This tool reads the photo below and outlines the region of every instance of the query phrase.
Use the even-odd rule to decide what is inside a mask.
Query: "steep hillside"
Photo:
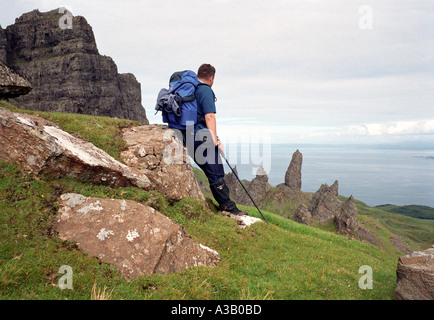
[[[396,252],[392,253],[362,242],[294,222],[269,212],[264,212],[270,224],[258,223],[246,229],[240,229],[233,220],[220,215],[209,199],[210,209],[205,208],[199,201],[186,198],[179,201],[169,201],[157,191],[145,191],[136,187],[118,188],[84,183],[71,178],[54,179],[47,176],[32,177],[23,173],[16,164],[1,162],[0,167],[0,299],[229,299],[391,299],[395,288],[397,257]],[[58,207],[57,200],[59,194],[73,192],[94,197],[128,199],[149,205],[183,226],[193,238],[218,251],[223,261],[216,268],[196,267],[165,275],[142,276],[129,281],[122,277],[113,266],[103,263],[79,250],[75,243],[61,240],[53,229]],[[102,138],[108,134],[114,142],[118,137],[117,131],[121,127],[135,124],[124,120],[66,114],[39,113],[40,116],[48,118],[74,134],[78,134],[114,155],[118,154],[123,147],[121,142],[114,145]],[[62,275],[58,269],[63,265],[70,265],[74,272],[73,290],[60,290],[58,283]],[[373,269],[373,290],[362,290],[359,286],[359,280],[363,275],[358,268],[368,265]],[[250,207],[244,207],[253,216],[259,217],[258,213]],[[13,108],[10,104],[0,103],[4,107]]]

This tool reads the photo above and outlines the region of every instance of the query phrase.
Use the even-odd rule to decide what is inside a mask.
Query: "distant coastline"
[[[339,144],[272,144],[270,150],[271,163],[268,175],[270,184],[275,186],[283,182],[285,173],[290,162],[292,153],[299,148],[303,155],[302,180],[302,190],[306,192],[316,192],[322,183],[331,185],[335,180],[339,180],[340,194],[347,197],[352,196],[372,207],[391,203],[398,206],[415,205],[434,207],[434,171],[433,162],[428,160],[434,160],[434,150],[432,144],[417,142],[412,142],[396,144],[383,144],[361,145],[351,144],[345,145]],[[253,180],[257,169],[261,164],[253,161],[247,162],[248,156],[240,154],[250,151],[244,146],[236,145],[237,156],[229,159],[232,165],[237,166],[238,173],[241,179]],[[228,145],[229,155],[234,154],[233,145]],[[224,171],[229,172],[230,170],[227,166]],[[260,149],[260,153],[264,151]]]

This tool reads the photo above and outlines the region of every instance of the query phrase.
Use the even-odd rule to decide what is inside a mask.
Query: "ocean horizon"
[[[397,145],[316,145],[272,144],[268,146],[236,145],[226,145],[226,155],[232,167],[236,166],[240,179],[252,180],[255,176],[258,168],[263,166],[268,175],[269,183],[274,186],[284,182],[284,178],[294,152],[298,149],[303,154],[302,173],[302,185],[301,190],[305,192],[316,192],[324,182],[329,185],[333,184],[336,179],[339,183],[339,194],[347,197],[352,196],[370,206],[376,206],[385,204],[402,205],[420,205],[434,207],[434,149],[428,144],[403,144]],[[230,168],[225,164],[225,173],[230,172]]]

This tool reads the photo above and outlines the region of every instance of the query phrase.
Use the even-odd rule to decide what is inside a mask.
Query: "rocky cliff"
[[[66,13],[58,9],[48,12],[42,13],[37,10],[27,13],[16,19],[15,24],[9,26],[5,29],[0,29],[0,59],[17,73],[25,77],[33,85],[33,90],[25,96],[18,97],[13,103],[17,106],[32,110],[51,111],[87,114],[136,120],[144,124],[148,124],[145,110],[141,104],[141,85],[132,74],[119,74],[116,64],[110,57],[99,54],[92,29],[84,17],[68,15],[69,20],[67,25],[62,25]]]

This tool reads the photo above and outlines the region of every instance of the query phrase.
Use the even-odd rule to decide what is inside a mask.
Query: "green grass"
[[[394,291],[397,259],[372,246],[324,231],[301,225],[268,212],[263,212],[271,225],[259,223],[245,229],[239,229],[233,220],[220,216],[217,212],[204,209],[201,203],[189,198],[172,204],[156,192],[147,192],[134,188],[113,188],[85,184],[73,179],[63,178],[55,180],[42,176],[35,180],[30,176],[22,175],[18,166],[2,161],[0,168],[0,299],[90,299],[93,286],[109,289],[112,299],[391,299]],[[111,266],[103,263],[79,250],[76,244],[60,240],[52,229],[57,210],[56,196],[67,192],[76,192],[89,196],[130,199],[150,205],[184,226],[189,234],[196,240],[218,251],[222,258],[222,263],[215,268],[199,267],[167,275],[143,276],[128,282]],[[358,268],[363,265],[370,265],[374,271],[374,289],[365,291],[358,288]],[[57,285],[61,276],[58,272],[61,265],[70,265],[74,272],[73,290],[60,290]],[[259,216],[251,207],[243,207],[253,216]]]
[[[434,220],[434,208],[428,207],[426,206],[414,205],[398,206],[389,204],[387,205],[382,205],[375,207],[385,211],[400,214],[420,219]]]
[[[370,207],[360,202],[356,202],[359,212],[359,214],[371,217],[377,221],[381,222],[382,225],[388,229],[394,234],[404,237],[410,240],[408,243],[413,250],[427,249],[433,245],[434,241],[434,221],[432,220],[414,218],[400,214],[392,213],[382,210],[382,208],[374,207],[376,208]]]
[[[326,231],[302,225],[267,211],[263,212],[270,224],[258,223],[246,229],[240,229],[233,220],[220,215],[209,200],[211,210],[207,209],[199,202],[192,199],[171,202],[155,191],[148,192],[137,188],[113,188],[85,183],[71,178],[54,179],[43,175],[35,177],[22,173],[18,165],[0,161],[0,299],[93,299],[95,288],[106,293],[109,298],[130,300],[139,299],[282,299],[286,300],[299,299],[376,299],[392,299],[396,281],[397,254]],[[75,243],[61,240],[53,229],[58,207],[57,198],[61,193],[74,192],[88,196],[134,200],[150,206],[184,226],[193,239],[219,252],[223,261],[215,268],[196,267],[170,274],[142,276],[129,281],[123,278],[115,268],[81,251]],[[103,140],[100,136],[116,136],[123,125],[119,120],[96,117],[36,112],[56,123],[66,130],[75,133],[92,142],[99,143],[101,148],[118,155],[123,144]],[[357,284],[361,276],[358,271],[362,265],[372,266],[374,285],[372,290],[361,290]],[[61,276],[58,271],[63,264],[73,268],[73,289],[59,290],[58,283]],[[240,206],[253,216],[260,217],[255,208]]]

